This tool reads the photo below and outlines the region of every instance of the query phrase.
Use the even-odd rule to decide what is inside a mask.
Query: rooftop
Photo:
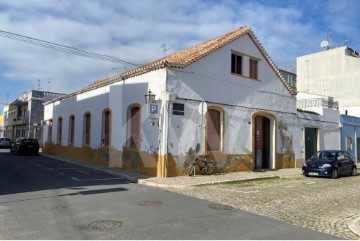
[[[247,34],[250,37],[264,57],[273,69],[279,78],[291,94],[296,94],[294,92],[283,78],[278,69],[249,27],[243,26],[223,35],[197,45],[174,53],[164,57],[143,65],[134,68],[117,75],[101,80],[95,82],[80,90],[44,103],[49,104],[86,92],[102,87],[136,76],[141,75],[154,70],[164,68],[184,68],[204,57],[212,53],[222,47]]]

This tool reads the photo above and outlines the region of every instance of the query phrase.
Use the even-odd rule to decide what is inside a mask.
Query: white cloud
[[[47,0],[2,0],[0,4],[0,30],[3,30],[95,52],[101,53],[136,62],[147,62],[163,56],[161,44],[166,43],[170,53],[180,50],[210,39],[244,25],[250,26],[266,50],[278,65],[294,65],[297,56],[321,50],[319,44],[326,34],[328,28],[335,29],[337,35],[343,35],[355,44],[359,44],[352,33],[358,33],[358,18],[354,16],[359,9],[356,1],[263,1],[238,1],[234,0],[212,1],[199,0],[179,1],[153,0],[124,0],[120,1],[104,0],[63,0],[59,1]],[[4,92],[10,92],[12,98],[18,97],[20,93],[37,85],[37,79],[43,79],[46,87],[46,79],[51,78],[50,90],[60,92],[71,92],[81,88],[96,80],[105,78],[116,71],[111,68],[124,68],[123,65],[61,53],[0,37],[1,60],[0,65],[0,102],[4,102]],[[15,83],[20,86],[13,86],[9,83]]]

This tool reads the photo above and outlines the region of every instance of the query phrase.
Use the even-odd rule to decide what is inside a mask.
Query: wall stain
[[[281,151],[283,154],[292,155],[294,154],[293,145],[293,138],[291,132],[289,131],[288,130],[287,124],[280,120],[278,124],[279,131],[280,135],[281,143]]]

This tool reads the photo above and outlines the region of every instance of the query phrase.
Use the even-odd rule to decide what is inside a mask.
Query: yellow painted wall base
[[[150,176],[163,177],[173,177],[177,176],[188,175],[189,168],[192,158],[186,158],[187,161],[178,161],[184,159],[177,156],[168,154],[168,162],[166,162],[166,156],[154,154],[150,154],[146,152],[140,152],[136,149],[124,148],[122,151],[107,147],[96,149],[85,147],[64,146],[48,143],[46,143],[43,148],[43,152],[48,154],[57,155],[69,158],[81,160],[103,165],[107,167],[120,168],[145,174]],[[211,160],[215,163],[217,173],[235,172],[242,171],[251,171],[254,167],[254,159],[252,154],[226,154],[214,152],[208,155]],[[275,169],[291,168],[295,168],[295,162],[294,155],[277,154],[277,159],[275,163]]]

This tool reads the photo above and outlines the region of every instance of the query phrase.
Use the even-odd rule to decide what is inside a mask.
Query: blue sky
[[[300,1],[270,0],[253,0],[249,1],[233,0],[121,0],[0,0],[0,30],[6,31],[98,53],[105,54],[133,62],[145,63],[163,56],[162,43],[167,45],[169,54],[213,38],[245,25],[250,27],[276,64],[280,67],[291,68],[295,67],[297,56],[321,51],[320,42],[330,36],[330,48],[346,45],[358,51],[360,50],[360,0],[354,0],[304,0]],[[41,80],[41,89],[56,92],[69,93],[77,90],[97,80],[105,78],[131,68],[130,66],[72,55],[47,49],[6,38],[0,36],[0,103],[13,100],[28,90],[38,88],[38,80]]]

